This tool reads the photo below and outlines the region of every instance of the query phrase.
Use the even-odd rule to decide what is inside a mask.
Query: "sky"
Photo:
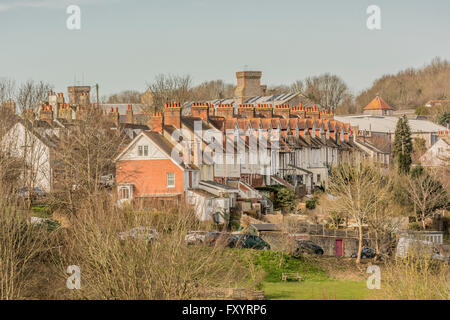
[[[314,0],[103,0],[0,0],[0,76],[14,79],[19,83],[28,79],[43,80],[53,85],[58,92],[73,84],[90,85],[99,84],[101,97],[127,89],[143,91],[157,74],[191,75],[195,84],[210,80],[221,79],[229,83],[235,83],[235,72],[241,70],[258,70],[263,72],[262,83],[267,85],[290,84],[296,80],[328,72],[342,77],[354,93],[370,87],[374,80],[385,74],[391,74],[410,67],[421,67],[437,56],[450,60],[450,0],[421,1],[417,0]],[[65,24],[70,15],[65,12],[69,5],[78,5],[81,10],[81,30],[69,30]],[[377,5],[381,11],[381,30],[369,30],[365,24],[370,15],[366,12],[369,5]]]

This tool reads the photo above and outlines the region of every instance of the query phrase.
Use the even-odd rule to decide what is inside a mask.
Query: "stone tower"
[[[237,104],[241,104],[247,99],[255,96],[259,96],[263,94],[263,89],[261,85],[261,80],[262,72],[258,71],[239,71],[241,72],[236,72],[237,84],[234,97]]]

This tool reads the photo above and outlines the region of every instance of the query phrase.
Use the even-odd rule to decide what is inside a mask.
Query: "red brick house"
[[[187,165],[171,156],[174,145],[160,133],[148,131],[142,131],[119,155],[116,159],[116,174],[119,202],[129,201],[133,200],[136,205],[141,207],[150,205],[151,203],[172,201],[176,203],[183,198],[185,190],[191,188],[195,188],[198,186],[200,174],[199,169],[193,165]]]

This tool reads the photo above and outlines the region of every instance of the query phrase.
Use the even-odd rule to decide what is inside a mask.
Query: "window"
[[[142,146],[138,146],[138,156],[148,156],[148,145],[143,145],[145,146],[140,145]]]
[[[174,188],[175,186],[175,174],[173,173],[167,173],[167,188]]]
[[[122,200],[126,200],[130,198],[129,193],[129,189],[125,187],[124,188],[120,188],[120,199]]]

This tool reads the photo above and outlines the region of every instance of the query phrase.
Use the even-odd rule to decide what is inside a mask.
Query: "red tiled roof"
[[[370,102],[364,109],[365,110],[393,110],[393,108],[386,103],[383,99],[378,96]]]

